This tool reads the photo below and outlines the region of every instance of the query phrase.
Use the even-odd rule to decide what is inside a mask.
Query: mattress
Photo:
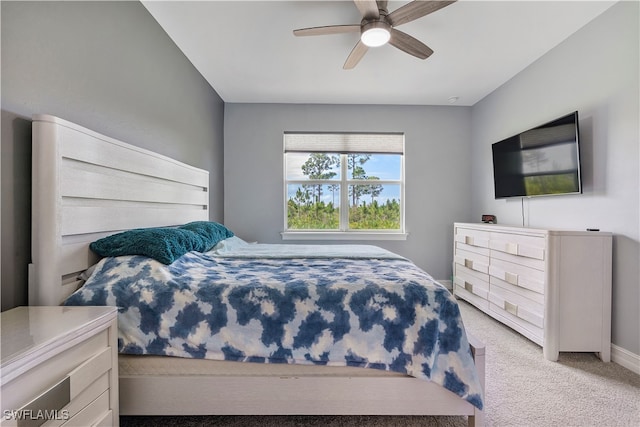
[[[287,247],[278,249],[239,242],[239,248],[220,253],[190,251],[168,266],[148,257],[133,255],[102,258],[85,284],[65,301],[64,305],[113,305],[118,307],[118,347],[123,358],[120,375],[178,375],[277,376],[334,375],[338,377],[391,375],[408,376],[435,382],[462,397],[478,408],[482,408],[482,390],[457,304],[450,292],[410,261],[397,255],[372,249],[360,251],[349,247],[353,255],[344,255],[346,248],[329,246],[315,250],[323,256],[312,257],[313,248],[302,247],[300,256]],[[141,359],[127,359],[124,355],[137,356]]]
[[[120,354],[118,358],[119,372],[119,377],[148,376],[260,376],[283,377],[295,376],[300,377],[304,376],[323,377],[410,377],[398,372],[343,366],[326,366],[310,365],[249,363],[203,359],[194,359],[164,356],[144,355],[132,355]]]

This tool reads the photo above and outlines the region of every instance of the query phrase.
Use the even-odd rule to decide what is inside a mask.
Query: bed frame
[[[77,275],[98,261],[88,247],[89,243],[101,237],[131,228],[179,225],[190,221],[208,220],[208,172],[155,153],[116,140],[53,116],[37,115],[33,117],[32,262],[29,267],[29,305],[58,305],[82,284]],[[466,415],[470,426],[484,425],[484,413],[451,392],[433,383],[406,376],[372,377],[323,377],[297,375],[293,376],[258,376],[236,375],[226,376],[178,375],[120,376],[120,415],[436,415]],[[483,390],[485,362],[484,346],[469,336]]]

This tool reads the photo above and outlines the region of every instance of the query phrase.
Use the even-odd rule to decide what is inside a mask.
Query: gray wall
[[[282,243],[280,233],[283,229],[284,216],[283,165],[283,131],[350,131],[405,132],[406,226],[409,235],[406,241],[389,241],[359,242],[379,245],[407,257],[439,279],[449,279],[451,275],[453,222],[457,220],[470,220],[470,192],[471,178],[468,166],[470,162],[470,107],[376,106],[252,104],[225,104],[225,223],[242,238],[267,243]]]
[[[576,229],[596,228],[614,233],[613,310],[613,343],[640,355],[639,210],[639,57],[638,2],[620,2],[472,108],[472,179],[473,219],[484,213],[496,214],[501,224],[521,225],[524,211],[525,226]],[[576,110],[580,113],[581,150],[584,194],[530,199],[524,201],[524,210],[520,200],[493,200],[491,143]]]
[[[2,116],[1,171],[2,184],[1,207],[1,269],[2,311],[27,302],[27,265],[30,261],[31,116],[35,113],[53,114],[110,136],[166,155],[211,172],[210,191],[211,220],[223,220],[223,122],[224,104],[219,96],[195,69],[142,5],[137,2],[15,2],[1,1],[2,68],[1,73]]]

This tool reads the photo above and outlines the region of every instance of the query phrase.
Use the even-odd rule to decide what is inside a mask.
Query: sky
[[[365,171],[366,176],[375,176],[382,180],[401,180],[401,166],[402,160],[400,155],[394,155],[372,154],[367,162],[362,166]],[[286,176],[287,180],[306,180],[309,178],[302,173],[302,165],[309,159],[309,154],[303,153],[286,153],[287,171]],[[392,199],[400,200],[400,184],[384,184],[382,193],[376,199],[378,203],[383,204]],[[335,206],[339,206],[339,195],[331,191],[328,185],[323,187],[323,193],[322,200],[326,203],[333,202]],[[293,198],[300,185],[296,184],[289,184],[287,190],[287,198]],[[340,168],[338,164],[331,170],[337,174],[333,181],[339,182],[340,178]],[[371,197],[366,195],[362,200],[371,203]]]
[[[367,162],[362,166],[365,170],[367,176],[375,176],[383,180],[400,180],[401,155],[395,155],[372,154]],[[287,171],[287,180],[305,180],[309,178],[302,173],[302,166],[310,156],[305,153],[286,153]],[[340,178],[340,167],[336,166],[331,170],[337,173],[335,180]]]

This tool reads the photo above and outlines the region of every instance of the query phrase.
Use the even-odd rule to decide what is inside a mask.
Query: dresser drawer
[[[495,258],[492,258],[489,270],[489,275],[516,286],[524,288],[544,295],[545,276],[545,272],[525,266]]]
[[[481,310],[485,312],[489,312],[489,301],[486,299],[473,294],[469,292],[463,287],[459,286],[454,283],[453,288],[454,286],[454,295],[467,301]]]
[[[539,328],[543,328],[544,324],[544,304],[525,297],[519,293],[514,292],[507,288],[492,284],[488,298],[492,303],[506,311],[530,323]]]
[[[105,418],[110,410],[109,403],[109,392],[105,391],[96,399],[91,402],[78,413],[72,417],[65,423],[61,426],[67,427],[84,426],[95,426],[99,424],[99,422]]]
[[[101,354],[105,351],[109,352],[108,339],[108,331],[104,330],[96,335],[41,363],[8,383],[2,386],[2,405],[3,409],[17,410],[29,404],[38,396],[44,394],[65,379],[77,368],[93,359],[97,354]],[[82,383],[88,381],[77,375],[73,376],[74,380],[69,382],[69,393],[77,393],[83,389],[82,385],[78,386],[78,380]],[[96,379],[100,375],[94,375],[90,382]],[[24,387],[24,384],[29,384],[29,387]],[[107,369],[111,368],[110,361]]]
[[[487,231],[471,229],[467,228],[457,227],[454,236],[455,243],[456,242],[462,243],[467,245],[482,248],[489,248],[490,233]]]
[[[541,345],[544,334],[544,319],[541,315],[529,307],[520,305],[511,301],[498,293],[489,292],[489,311],[494,315],[502,319],[502,321],[512,327],[537,343]]]
[[[111,355],[113,350],[109,347],[104,347],[96,353],[87,357],[84,346],[80,345],[70,349],[49,360],[28,373],[17,379],[18,385],[34,374],[48,377],[47,372],[54,373],[57,380],[50,386],[41,391],[36,397],[20,406],[7,406],[21,414],[29,414],[34,416],[40,413],[49,412],[51,420],[44,425],[53,427],[58,425],[72,417],[93,401],[100,395],[109,389],[109,382],[107,374],[112,366]],[[58,358],[64,359],[73,364],[80,363],[76,368],[71,370],[66,374],[59,374],[61,362]],[[10,398],[9,393],[13,393],[14,389],[10,384],[2,390],[3,398]],[[2,423],[2,427],[19,425],[16,419],[10,419]],[[42,420],[30,420],[29,426],[41,425],[37,421],[46,421]]]
[[[64,419],[51,420],[44,424],[43,427],[57,427],[62,425],[74,417],[97,398],[109,389],[109,377],[107,372],[91,384],[77,396],[72,400],[73,401],[62,410],[66,412]]]
[[[504,252],[494,250],[490,250],[490,258],[493,260],[497,259],[524,266],[541,271],[545,271],[546,265],[544,260],[542,260],[514,255]]]
[[[490,277],[490,289],[498,288],[502,288],[533,302],[543,308],[545,303],[545,298],[544,294],[537,292],[524,288],[513,285],[503,280],[499,279],[495,277]]]
[[[490,249],[518,256],[531,258],[541,260],[545,260],[545,254],[546,240],[544,236],[533,236],[514,234],[491,232],[489,244]]]
[[[485,247],[482,247],[474,246],[459,242],[455,242],[455,251],[457,252],[461,250],[464,251],[471,252],[486,256],[488,257],[490,254],[490,249]]]
[[[489,285],[488,276],[483,274],[474,274],[473,271],[466,268],[464,266],[456,265],[454,275],[454,283],[459,287],[463,288],[467,291],[484,299],[487,299],[489,290]]]
[[[489,257],[487,256],[463,250],[456,250],[454,257],[454,262],[467,268],[478,272],[488,274],[489,270]]]

